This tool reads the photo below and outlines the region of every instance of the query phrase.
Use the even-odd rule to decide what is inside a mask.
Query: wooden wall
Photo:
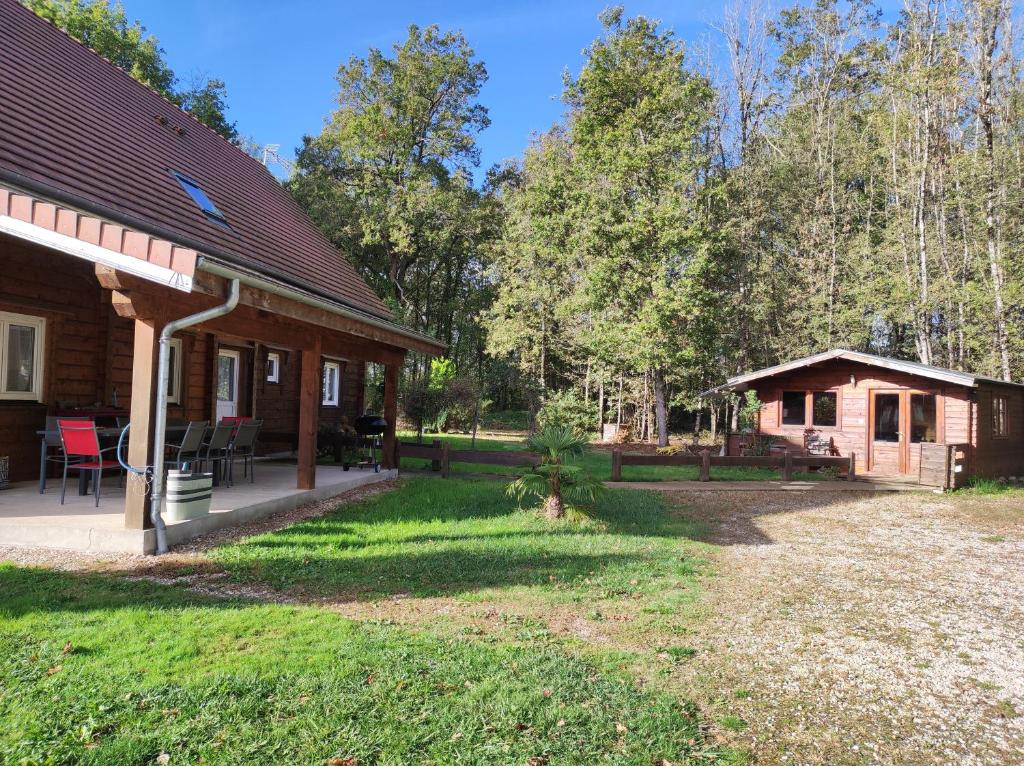
[[[30,480],[38,476],[39,439],[35,432],[45,426],[46,416],[60,409],[112,404],[115,388],[119,408],[130,408],[134,322],[117,316],[111,305],[110,292],[100,287],[91,263],[0,236],[0,309],[47,319],[43,403],[0,400],[0,455],[10,457],[12,481]],[[217,347],[223,345],[244,350],[240,379],[242,412],[264,419],[266,431],[295,432],[298,425],[300,352],[276,349],[281,355],[280,383],[268,383],[264,375],[267,346],[235,338],[222,338],[201,329],[182,333],[180,402],[168,406],[168,417],[214,421],[214,381]],[[365,363],[349,360],[342,365],[341,406],[320,408],[321,423],[338,424],[343,416],[352,421],[362,410]]]
[[[1024,477],[1024,389],[1017,386],[1001,385],[997,383],[983,383],[977,391],[976,418],[974,425],[974,447],[970,469],[973,475],[990,478],[1015,477]],[[995,396],[1006,396],[1009,430],[1006,437],[993,436],[992,419],[992,403]]]
[[[131,386],[131,323],[116,316],[111,308],[109,295],[99,287],[91,264],[68,256],[43,256],[40,250],[11,238],[0,237],[0,310],[42,317],[46,320],[43,392],[44,403],[0,400],[0,454],[10,457],[12,480],[26,480],[38,476],[39,438],[35,432],[44,427],[46,416],[61,408],[111,403],[110,395],[116,385],[121,404],[128,404]],[[127,336],[127,357],[120,353]],[[44,257],[48,258],[45,265],[39,261]]]

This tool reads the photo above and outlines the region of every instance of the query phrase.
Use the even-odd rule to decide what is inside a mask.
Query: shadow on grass
[[[507,495],[503,484],[484,480],[449,480],[405,479],[398,490],[271,533],[260,535],[215,549],[210,556],[238,579],[266,582],[278,588],[296,588],[347,598],[368,599],[405,594],[419,596],[460,595],[483,589],[507,587],[582,588],[583,581],[596,581],[595,589],[621,578],[649,582],[655,577],[691,576],[690,557],[698,555],[694,526],[669,514],[661,494],[619,489],[605,493],[587,518],[551,522],[533,510],[523,510]]]
[[[316,545],[278,549],[277,555],[259,555],[267,549],[260,543],[253,544],[244,560],[224,563],[238,576],[268,583],[279,588],[302,586],[342,598],[369,599],[399,595],[422,597],[463,595],[484,589],[520,586],[550,587],[557,583],[573,583],[609,569],[628,568],[648,562],[647,557],[622,554],[599,553],[590,555],[546,552],[544,545],[522,546],[515,550],[489,550],[473,551],[447,545],[445,540],[437,540],[429,550],[404,549],[393,554],[340,555],[336,557],[317,555],[321,548]]]
[[[325,610],[207,599],[170,587],[97,574],[74,574],[0,565],[0,763],[76,763],[142,765],[162,762],[241,766],[274,763],[421,763],[549,762],[562,764],[682,762],[707,749],[693,705],[628,682],[609,660],[596,662],[551,650],[432,637],[391,626],[355,623]]]

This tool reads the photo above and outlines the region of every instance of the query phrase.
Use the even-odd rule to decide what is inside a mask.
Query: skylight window
[[[207,195],[197,182],[182,174],[172,170],[172,173],[182,187],[189,195],[207,217],[212,221],[226,226],[228,225],[226,219],[213,202]]]

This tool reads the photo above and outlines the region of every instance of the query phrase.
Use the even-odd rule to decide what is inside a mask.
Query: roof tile
[[[22,178],[38,192],[89,212],[242,267],[246,267],[387,319],[392,315],[386,306],[298,206],[292,197],[260,163],[28,9],[15,0],[0,0],[0,129],[0,175],[14,185]],[[224,215],[230,229],[207,219],[170,172],[177,171],[195,180]],[[99,234],[83,215],[80,237],[99,245]]]

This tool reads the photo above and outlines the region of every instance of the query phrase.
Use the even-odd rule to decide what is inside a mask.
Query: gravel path
[[[684,516],[705,522],[708,539],[722,546],[716,556],[720,575],[708,582],[708,620],[694,628],[704,648],[679,675],[685,691],[703,699],[706,709],[742,717],[743,721],[721,720],[723,735],[753,751],[755,764],[1024,764],[1024,500],[926,495],[818,496],[747,492],[712,496],[677,493],[671,497]]]

